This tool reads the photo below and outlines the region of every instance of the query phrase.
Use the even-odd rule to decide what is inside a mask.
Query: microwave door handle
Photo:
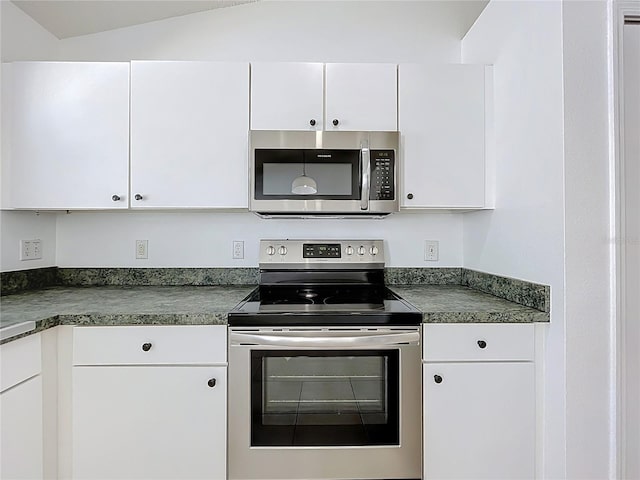
[[[267,346],[275,346],[287,348],[309,347],[318,348],[346,348],[367,347],[371,348],[396,345],[401,344],[419,344],[420,338],[420,332],[390,333],[384,334],[360,336],[293,336],[261,334],[246,334],[234,332],[230,334],[230,342],[232,346],[244,345]]]
[[[362,180],[361,203],[360,210],[368,210],[369,208],[370,177],[371,172],[370,169],[370,151],[368,143],[362,145],[361,149],[362,161]]]

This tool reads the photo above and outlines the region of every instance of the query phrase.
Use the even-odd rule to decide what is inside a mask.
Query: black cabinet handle
[[[311,119],[309,123],[310,123],[311,126],[315,126],[316,125],[316,121],[315,119]]]
[[[411,200],[414,197],[412,193],[408,193],[407,196],[407,198]]]
[[[113,202],[120,201],[121,197],[117,195],[113,195],[112,198]]]
[[[337,119],[333,119],[332,123],[335,127],[336,126],[339,124],[339,120]]]
[[[207,383],[209,387],[213,387],[212,388],[216,386],[217,380],[214,378],[210,378]]]
[[[143,199],[143,196],[140,194],[135,194],[134,198],[139,201]]]
[[[440,375],[434,375],[434,379],[435,383],[439,384],[442,383],[443,379]]]
[[[478,340],[480,341],[477,341],[478,347],[482,349],[486,348],[487,344],[486,341],[482,340]]]
[[[146,352],[149,351],[152,347],[152,343],[144,343],[142,346],[142,350]]]

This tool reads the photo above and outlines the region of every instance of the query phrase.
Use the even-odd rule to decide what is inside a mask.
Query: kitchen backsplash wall
[[[54,266],[56,265],[56,213],[41,213],[21,211],[0,211],[0,233],[1,237],[0,248],[0,271],[26,270]],[[42,248],[42,258],[20,261],[20,240],[40,240]]]
[[[254,267],[258,265],[258,240],[265,238],[314,238],[321,239],[344,238],[384,238],[388,266],[459,267],[463,265],[462,252],[462,214],[436,214],[396,213],[384,219],[329,220],[325,219],[262,219],[251,213],[182,212],[75,212],[59,215],[57,219],[57,266],[64,267]],[[437,240],[439,244],[439,261],[424,261],[425,240]],[[136,240],[148,240],[148,259],[138,261],[135,257]],[[244,241],[244,259],[232,259],[233,241]]]

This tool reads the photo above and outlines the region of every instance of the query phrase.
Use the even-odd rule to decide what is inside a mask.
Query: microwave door
[[[370,162],[370,150],[367,142],[363,140],[361,148],[362,168],[362,179],[361,183],[362,187],[361,192],[361,202],[360,207],[363,212],[369,210],[370,184],[371,167]]]

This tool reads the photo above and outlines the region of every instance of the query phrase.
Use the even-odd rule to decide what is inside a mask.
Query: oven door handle
[[[321,348],[334,348],[379,347],[407,344],[419,345],[420,337],[420,333],[417,331],[413,332],[392,333],[365,335],[359,336],[355,335],[345,336],[308,336],[286,335],[250,334],[230,332],[230,342],[231,346],[240,346],[244,345],[261,346],[274,346],[290,348],[308,347]]]

